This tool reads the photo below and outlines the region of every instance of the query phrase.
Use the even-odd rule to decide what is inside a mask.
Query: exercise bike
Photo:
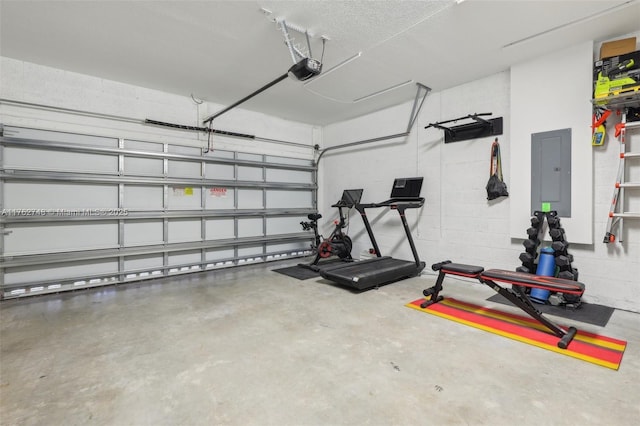
[[[339,219],[334,221],[335,228],[327,239],[318,233],[318,220],[322,218],[322,214],[314,213],[308,215],[309,222],[300,222],[304,231],[313,230],[314,234],[314,242],[311,247],[316,253],[314,260],[309,264],[299,264],[299,266],[313,269],[319,264],[322,259],[326,259],[334,256],[344,261],[353,261],[351,251],[353,246],[351,238],[342,231],[347,225],[346,219],[343,213],[343,208],[351,208],[360,202],[363,190],[359,189],[356,190],[344,190],[341,199],[335,204],[330,207],[338,207],[339,215]]]

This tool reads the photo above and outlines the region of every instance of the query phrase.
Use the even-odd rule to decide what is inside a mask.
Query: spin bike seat
[[[312,213],[307,216],[309,220],[313,221],[317,221],[318,219],[322,218],[322,215],[318,213]]]

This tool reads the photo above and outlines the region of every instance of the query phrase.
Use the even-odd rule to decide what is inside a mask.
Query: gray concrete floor
[[[640,415],[640,315],[617,310],[605,329],[577,323],[579,328],[627,340],[629,344],[618,372],[406,308],[404,304],[420,297],[422,289],[433,285],[433,276],[409,279],[358,295],[319,278],[301,281],[270,271],[286,265],[280,262],[72,293],[1,302],[0,424],[5,425],[430,425],[633,425]],[[444,294],[479,304],[494,293],[480,284],[447,280]]]

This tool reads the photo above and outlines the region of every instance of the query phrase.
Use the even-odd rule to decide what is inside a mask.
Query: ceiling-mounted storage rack
[[[456,142],[490,136],[499,135],[503,134],[503,118],[501,117],[486,119],[480,117],[493,115],[491,113],[476,113],[454,119],[434,123],[430,123],[425,129],[433,127],[444,130],[445,136],[445,143]],[[452,127],[444,126],[444,124],[455,123],[459,121],[470,119],[474,121],[458,125]]]

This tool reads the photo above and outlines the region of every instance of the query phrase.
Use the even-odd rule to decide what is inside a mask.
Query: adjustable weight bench
[[[446,275],[453,275],[476,279],[480,282],[487,285],[500,294],[547,328],[560,339],[556,345],[560,348],[565,350],[575,336],[577,331],[576,327],[570,327],[565,330],[547,318],[533,305],[524,292],[524,288],[528,287],[581,296],[585,290],[585,285],[577,281],[498,269],[490,269],[485,271],[483,267],[463,264],[456,264],[448,260],[432,265],[432,270],[440,272],[434,286],[423,291],[424,296],[431,298],[421,304],[421,309],[444,299],[439,294],[443,289],[442,284]],[[511,284],[513,288],[502,287],[497,282]]]

